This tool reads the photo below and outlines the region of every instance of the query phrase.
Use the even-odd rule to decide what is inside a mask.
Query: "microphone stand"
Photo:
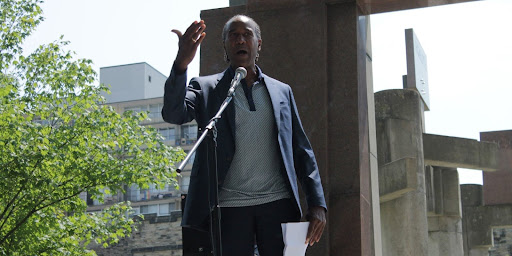
[[[209,186],[210,214],[210,231],[212,243],[212,251],[214,256],[222,256],[221,231],[221,224],[220,226],[221,216],[218,195],[218,182],[217,159],[217,132],[216,123],[221,117],[221,115],[231,101],[233,97],[236,84],[232,85],[225,100],[224,101],[216,114],[209,122],[204,131],[186,157],[177,169],[178,174],[181,172],[193,153],[197,150],[199,146],[207,136],[210,137],[207,144],[208,148],[207,153]]]

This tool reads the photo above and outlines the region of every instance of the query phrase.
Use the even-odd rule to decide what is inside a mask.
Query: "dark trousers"
[[[221,218],[222,248],[223,256],[254,256],[254,244],[256,243],[261,256],[283,256],[284,244],[282,234],[281,223],[300,221],[300,217],[295,206],[293,199],[283,199],[277,201],[255,206],[241,207],[229,207],[221,208]]]

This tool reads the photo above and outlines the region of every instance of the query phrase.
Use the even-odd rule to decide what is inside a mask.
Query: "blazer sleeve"
[[[309,208],[316,206],[320,206],[327,209],[321,180],[315,156],[310,143],[304,131],[298,112],[293,94],[290,88],[290,98],[292,122],[292,141],[294,164],[297,175],[302,188],[306,196],[306,200]]]
[[[164,121],[171,123],[180,125],[191,121],[196,118],[196,111],[199,107],[201,95],[201,89],[198,83],[193,79],[188,86],[186,85],[187,79],[187,75],[186,71],[182,74],[177,73],[174,64],[170,76],[165,82],[164,103],[162,110],[162,117]]]

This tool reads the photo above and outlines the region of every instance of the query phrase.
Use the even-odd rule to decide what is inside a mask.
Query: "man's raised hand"
[[[180,30],[173,29],[172,32],[176,33],[179,39],[179,48],[177,56],[175,61],[175,65],[176,71],[180,73],[184,73],[188,66],[195,56],[197,49],[200,44],[204,39],[206,35],[205,30],[206,26],[203,20],[199,21],[194,21],[187,29],[183,35]]]

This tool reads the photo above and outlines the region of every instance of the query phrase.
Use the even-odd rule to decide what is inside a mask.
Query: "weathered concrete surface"
[[[512,225],[512,205],[494,205],[488,206],[482,205],[482,185],[465,184],[461,185],[462,205],[464,216],[463,223],[464,247],[465,255],[480,255],[484,250],[482,249],[488,250],[492,245],[492,228],[495,227],[508,226]]]
[[[425,163],[427,165],[445,167],[474,169],[488,171],[495,171],[498,167],[498,158],[497,156],[498,150],[496,143],[484,142],[475,141],[477,140],[429,134],[424,133],[423,136],[423,140]]]
[[[383,238],[383,255],[393,256],[398,255],[413,255],[424,256],[428,255],[428,232],[424,167],[422,136],[422,121],[423,103],[416,91],[410,90],[387,90],[375,93],[375,101],[379,167],[407,158],[415,160],[404,161],[402,165],[396,164],[395,172],[405,174],[404,169],[414,169],[416,180],[416,188],[392,200],[381,203],[381,218]],[[399,168],[404,166],[406,162],[410,164],[415,162],[417,166]],[[394,172],[389,168],[379,168],[379,171]],[[407,180],[403,174],[401,180]],[[386,185],[381,183],[382,186],[386,189]]]
[[[428,218],[429,230],[429,256],[463,256],[463,246],[462,225],[462,221],[460,217],[433,216]]]
[[[427,197],[430,202],[427,204],[433,206],[429,211],[428,215],[429,239],[429,256],[442,256],[446,255],[455,256],[463,256],[463,250],[462,221],[459,182],[458,171],[452,168],[432,167],[430,175],[431,179],[426,181],[426,187],[432,187],[432,195]]]
[[[457,169],[453,168],[433,167],[431,174],[428,174],[429,179],[426,179],[426,186],[430,187],[431,195],[427,195],[428,205],[432,205],[432,208],[428,208],[429,215],[446,216],[454,216],[461,217],[461,208],[460,193],[459,178]]]
[[[418,188],[417,179],[417,162],[415,158],[403,158],[384,165],[379,168],[379,188],[380,202],[383,203],[397,198]]]

